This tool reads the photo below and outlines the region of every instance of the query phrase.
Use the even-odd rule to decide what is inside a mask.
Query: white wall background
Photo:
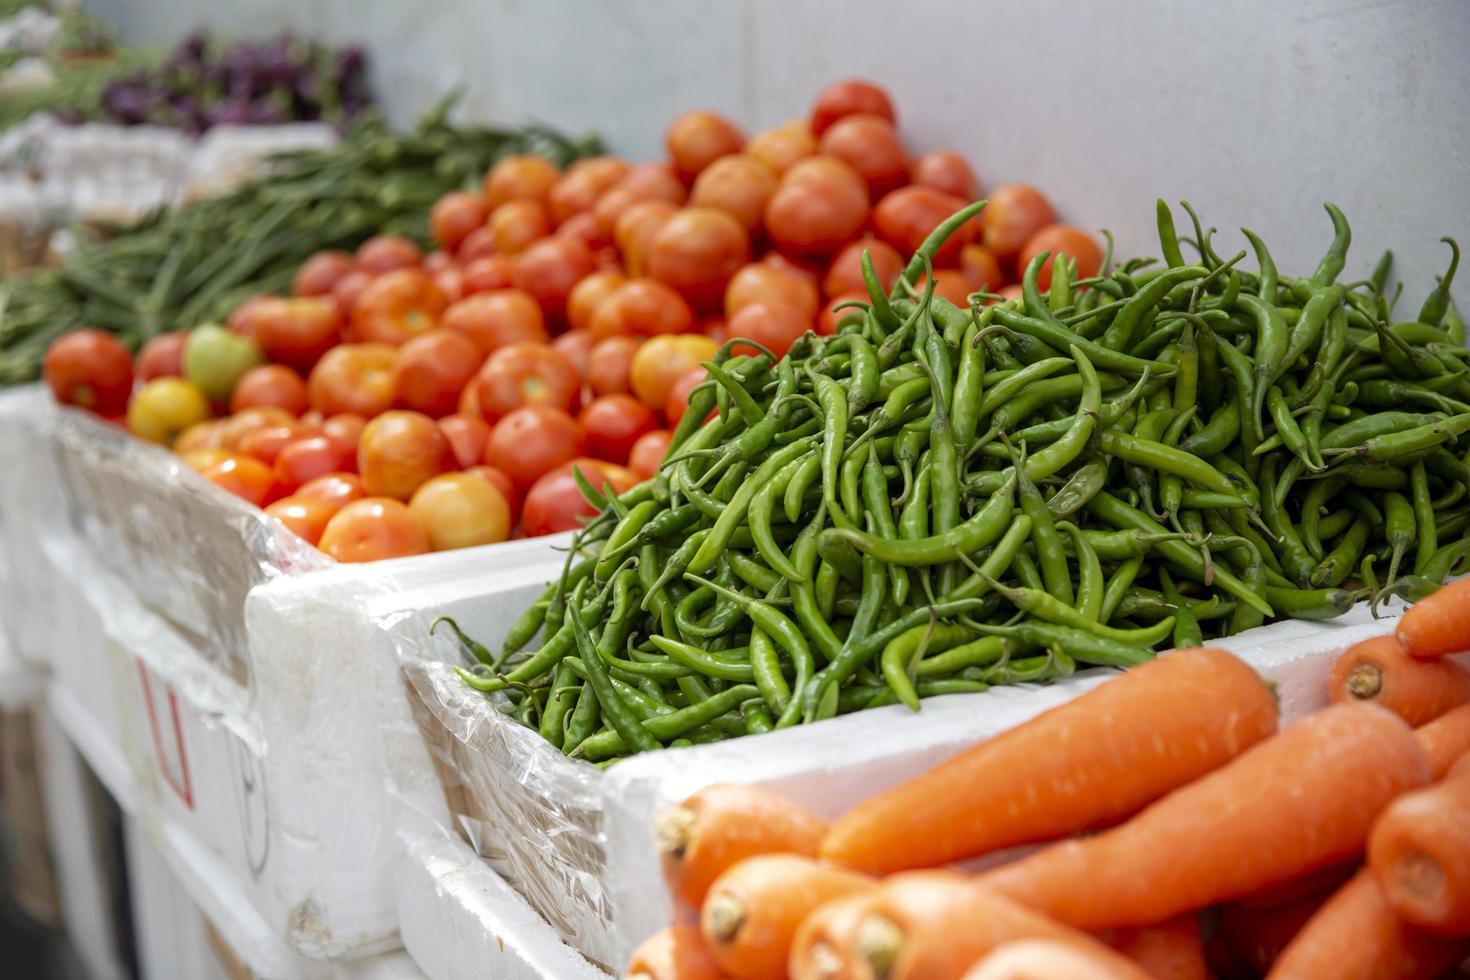
[[[861,74],[882,82],[895,94],[902,132],[914,150],[955,148],[967,154],[986,187],[1022,180],[1042,186],[1068,221],[1115,232],[1123,254],[1156,254],[1152,200],[1187,198],[1223,231],[1216,248],[1227,254],[1243,245],[1241,224],[1263,234],[1284,271],[1308,274],[1331,236],[1321,202],[1331,199],[1348,211],[1358,245],[1347,275],[1366,275],[1383,247],[1393,248],[1415,305],[1448,259],[1441,234],[1470,241],[1470,0],[919,0],[246,0],[88,0],[134,42],[167,43],[200,22],[229,33],[267,33],[287,26],[335,41],[357,41],[368,46],[377,88],[393,119],[404,123],[453,86],[466,90],[462,116],[479,121],[541,120],[570,130],[597,129],[619,153],[642,159],[660,152],[662,128],[679,112],[700,106],[720,110],[755,130],[806,112],[816,91],[835,78]]]

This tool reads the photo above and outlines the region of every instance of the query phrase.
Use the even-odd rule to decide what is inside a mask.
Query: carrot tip
[[[828,942],[818,942],[812,946],[807,957],[808,974],[815,980],[834,980],[842,975],[845,965],[842,957]]]
[[[656,820],[654,830],[655,839],[660,853],[667,857],[675,859],[681,858],[687,848],[693,832],[697,817],[693,811],[685,807],[671,807],[660,814]]]
[[[1354,697],[1360,700],[1369,700],[1375,697],[1381,692],[1383,676],[1381,668],[1377,664],[1365,663],[1354,667],[1348,676],[1346,684],[1348,692]]]
[[[896,962],[904,941],[904,934],[898,925],[886,917],[872,915],[863,922],[855,937],[855,945],[858,953],[869,966],[874,975],[880,978],[885,977]]]
[[[1443,867],[1431,856],[1416,851],[1405,855],[1397,861],[1395,871],[1399,884],[1408,895],[1432,901],[1441,897],[1445,889],[1445,875]]]
[[[745,921],[745,910],[743,904],[737,899],[728,895],[718,895],[709,897],[702,912],[703,925],[706,935],[711,941],[723,944],[727,944],[735,939]]]

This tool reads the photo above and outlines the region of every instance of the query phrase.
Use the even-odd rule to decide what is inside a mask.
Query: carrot
[[[1164,798],[1119,827],[1088,838],[1063,842],[980,876],[979,882],[1076,928],[1091,930],[1154,922],[1279,884],[1359,854],[1375,817],[1399,793],[1426,783],[1428,765],[1410,728],[1391,713],[1373,705],[1332,706],[1297,723],[1218,770]]]
[[[709,786],[659,815],[654,829],[672,893],[697,909],[702,904],[709,886],[724,871],[742,859],[756,854],[782,852],[815,856],[827,827],[826,822],[777,794],[758,786],[719,785]]]
[[[1268,976],[1268,980],[1404,980],[1429,979],[1460,963],[1470,951],[1470,942],[1432,936],[1407,926],[1396,917],[1372,870],[1364,869],[1334,894],[1308,922],[1280,955]]]
[[[1093,938],[1061,925],[989,891],[976,887],[971,878],[949,871],[920,871],[898,874],[884,881],[874,893],[856,927],[809,936],[806,945],[792,948],[792,976],[798,980],[828,980],[837,976],[860,980],[958,980],[975,962],[1005,943],[1026,937],[1055,939],[1132,970],[1135,977],[1146,976],[1124,958]]]
[[[872,906],[875,891],[869,890],[828,902],[819,907],[803,920],[794,937],[788,967],[788,975],[792,977],[803,975],[823,980],[855,980],[857,975],[845,969],[834,949],[851,944],[860,923]],[[802,973],[804,959],[809,961],[806,973]]]
[[[1417,660],[1406,653],[1395,636],[1388,635],[1362,641],[1345,651],[1334,664],[1328,694],[1332,703],[1371,702],[1394,711],[1412,725],[1422,725],[1457,707],[1470,703],[1470,672],[1454,662]]]
[[[834,823],[820,851],[825,859],[871,873],[938,866],[1012,845],[1050,840],[1126,817],[1153,800],[1219,766],[1277,729],[1277,708],[1268,688],[1248,666],[1222,650],[1181,650],[1134,669],[1029,722],[963,752],[927,773],[865,801]]]
[[[1408,653],[1416,658],[1435,658],[1470,649],[1470,579],[1460,579],[1447,585],[1411,606],[1399,621],[1396,630],[1398,639]]]
[[[1470,755],[1456,764],[1443,782],[1399,797],[1381,814],[1367,842],[1369,863],[1396,914],[1407,923],[1437,935],[1470,938]]]
[[[1120,929],[1107,939],[1108,945],[1140,967],[1147,974],[1157,980],[1206,980],[1208,973],[1205,961],[1198,918],[1194,913],[1187,913],[1150,927]]]
[[[1236,902],[1225,906],[1220,911],[1220,928],[1232,948],[1259,975],[1266,973],[1276,959],[1306,923],[1337,889],[1333,888],[1312,893],[1275,907],[1251,907]]]
[[[814,910],[829,901],[875,888],[872,878],[847,870],[823,865],[808,857],[790,853],[752,856],[731,867],[713,883],[701,911],[701,929],[715,959],[728,974],[741,980],[784,980],[793,938],[803,920]]]
[[[1451,766],[1444,775],[1445,780],[1456,779],[1466,776],[1470,776],[1470,751],[1459,757]]]
[[[1233,904],[1251,908],[1268,908],[1286,905],[1306,896],[1332,893],[1358,870],[1359,862],[1351,861],[1325,868],[1235,899]]]
[[[724,980],[724,975],[708,949],[697,926],[690,925],[668,927],[648,938],[635,949],[628,967],[627,980]]]
[[[1464,705],[1447,712],[1416,730],[1416,736],[1430,761],[1432,778],[1441,778],[1455,761],[1470,750],[1470,705]]]
[[[1055,940],[1031,939],[1008,943],[1000,947],[965,974],[963,980],[1056,980],[1061,977],[1070,980],[1131,980],[1142,975],[1134,968],[1122,967],[1113,960],[1105,960],[1075,946]]]

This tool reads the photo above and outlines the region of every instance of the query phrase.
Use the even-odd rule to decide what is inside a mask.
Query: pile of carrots
[[[1407,610],[1393,634],[1347,650],[1332,673],[1330,706],[1282,729],[1271,687],[1229,652],[1207,648],[1179,650],[1108,681],[1073,700],[869,799],[830,823],[764,788],[709,786],[661,816],[657,833],[669,885],[681,908],[698,910],[698,924],[683,920],[644,941],[627,967],[631,980],[998,980],[1268,977],[1272,980],[1401,980],[1449,976],[1470,957],[1470,673],[1446,655],[1470,649],[1470,580],[1461,580]]]

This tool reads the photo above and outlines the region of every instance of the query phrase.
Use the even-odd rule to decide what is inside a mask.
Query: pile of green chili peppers
[[[477,664],[460,676],[569,755],[599,762],[638,752],[767,731],[871,707],[1066,675],[1079,665],[1135,666],[1162,648],[1190,646],[1281,618],[1330,619],[1362,599],[1424,596],[1470,559],[1470,467],[1456,438],[1470,431],[1470,354],[1449,294],[1456,258],[1414,321],[1394,322],[1387,255],[1369,281],[1339,284],[1351,236],[1342,212],[1328,204],[1336,236],[1313,276],[1280,276],[1263,242],[1248,231],[1259,272],[1219,256],[1191,208],[1194,238],[1177,236],[1170,208],[1158,202],[1162,260],[1137,260],[1084,280],[1059,256],[1045,292],[1037,284],[1048,255],[1028,263],[1020,300],[976,292],[964,310],[918,287],[938,246],[983,205],[967,207],[936,230],[888,293],[863,257],[870,302],[855,305],[832,338],[808,334],[781,360],[745,341],[728,343],[706,367],[657,477],[618,497],[583,484],[600,514],[577,534],[562,575],[513,627],[498,657],[448,623]]]

